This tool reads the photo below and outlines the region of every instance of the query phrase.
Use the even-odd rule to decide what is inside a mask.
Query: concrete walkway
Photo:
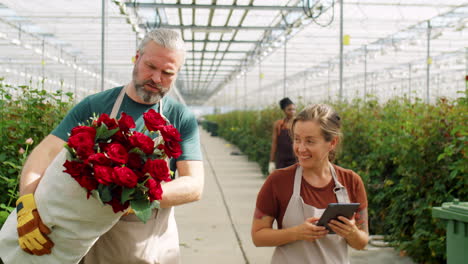
[[[257,194],[264,181],[263,177],[258,166],[255,162],[248,161],[245,155],[230,155],[238,149],[219,137],[211,137],[205,130],[200,130],[204,158],[205,176],[205,186],[202,200],[195,203],[178,206],[175,211],[179,232],[182,260],[182,264],[245,264],[269,264],[274,248],[256,248],[251,241],[250,231]],[[384,264],[413,264],[409,258],[401,257],[391,248],[380,248],[369,246],[367,250],[361,251],[350,250],[351,264],[375,263]]]

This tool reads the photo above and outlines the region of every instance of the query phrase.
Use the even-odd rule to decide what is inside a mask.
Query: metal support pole
[[[412,65],[411,63],[407,66],[409,67],[408,70],[409,70],[408,75],[408,99],[411,100],[411,93],[412,83],[411,85],[412,81]]]
[[[327,100],[329,101],[331,100],[330,96],[330,92],[331,86],[330,88],[331,83],[330,83],[331,67],[331,63],[329,60],[328,64],[328,68],[327,85]]]
[[[247,72],[245,72],[244,75],[244,111],[247,110],[247,99],[248,101],[247,92]]]
[[[101,91],[104,91],[104,85],[105,67],[104,63],[105,59],[105,31],[106,11],[106,0],[102,0],[102,5],[101,22]]]
[[[466,79],[468,75],[468,47],[466,47],[465,50],[465,89],[467,89],[468,91],[468,79]]]
[[[74,70],[74,103],[76,103],[77,97],[77,67],[75,67]],[[74,57],[74,63],[76,66],[76,57]]]
[[[259,67],[258,82],[258,90],[260,94],[259,94],[261,99],[262,97],[263,99],[262,94],[262,88],[261,90],[262,84],[262,69],[261,65],[262,67],[261,61],[259,61]]]
[[[42,55],[41,53],[42,57],[41,64],[42,78],[42,82],[41,80],[42,86],[42,90],[44,90],[45,74],[45,41],[43,38],[42,43]]]
[[[284,45],[284,55],[283,72],[283,97],[286,97],[287,85],[286,79],[287,63],[287,39],[285,36]]]
[[[430,56],[430,44],[431,30],[431,26],[430,21],[427,21],[427,55],[426,62],[427,66],[426,75],[426,103],[429,103],[430,101],[430,66],[432,62],[431,60],[432,60]]]
[[[364,47],[364,99],[368,98],[367,97],[367,56],[368,52],[366,44]]]
[[[343,4],[344,6],[343,1],[345,0],[341,0],[340,3],[340,37],[339,35],[340,41],[340,56],[339,75],[339,100],[341,101],[343,98]]]
[[[236,76],[235,85],[235,109],[238,110],[238,79]]]

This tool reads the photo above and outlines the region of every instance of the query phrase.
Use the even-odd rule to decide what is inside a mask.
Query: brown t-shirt
[[[279,228],[282,228],[282,221],[288,204],[293,192],[294,178],[298,163],[287,168],[276,170],[268,177],[260,190],[257,197],[256,207],[263,213],[276,219]],[[350,202],[360,203],[359,211],[366,209],[368,205],[367,201],[367,197],[364,185],[360,176],[351,170],[345,169],[333,164],[338,180],[347,190],[349,196]],[[329,203],[337,203],[336,195],[333,191],[335,185],[333,179],[325,186],[320,188],[312,186],[304,180],[301,181],[300,195],[306,204],[322,209],[327,207]]]

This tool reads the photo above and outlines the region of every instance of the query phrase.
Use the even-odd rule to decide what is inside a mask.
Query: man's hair
[[[279,101],[279,104],[282,110],[283,110],[288,106],[292,104],[295,104],[287,97],[284,98]]]
[[[179,33],[173,30],[161,28],[158,28],[147,33],[144,38],[139,45],[138,50],[140,54],[144,54],[144,49],[149,41],[153,41],[157,44],[165,48],[180,51],[183,53],[183,60],[182,65],[184,64],[185,58],[185,46],[184,42]]]

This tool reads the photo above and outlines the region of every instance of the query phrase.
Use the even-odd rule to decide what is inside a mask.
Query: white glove
[[[268,172],[271,174],[276,168],[275,163],[271,161],[270,161],[268,165]]]

